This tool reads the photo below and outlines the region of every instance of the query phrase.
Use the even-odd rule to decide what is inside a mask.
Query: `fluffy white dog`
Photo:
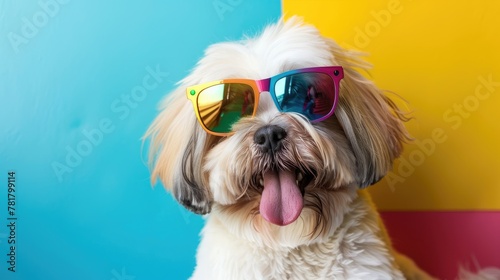
[[[376,86],[357,71],[365,69],[367,65],[352,52],[344,50],[333,41],[320,35],[318,30],[296,18],[267,27],[260,36],[236,42],[221,43],[210,46],[195,68],[163,102],[160,113],[145,135],[151,140],[150,157],[153,181],[158,178],[180,203],[195,213],[207,215],[192,279],[428,279],[428,275],[418,269],[410,260],[395,253],[376,210],[364,188],[377,182],[391,169],[393,162],[402,152],[402,143],[409,138],[402,122],[406,120],[400,110]]]

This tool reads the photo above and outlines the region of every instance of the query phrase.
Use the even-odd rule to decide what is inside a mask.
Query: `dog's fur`
[[[161,108],[161,112],[145,135],[151,140],[150,157],[153,181],[158,178],[180,203],[195,213],[208,214],[197,256],[197,265],[192,279],[425,279],[429,277],[410,261],[394,252],[376,210],[364,188],[377,182],[391,169],[394,159],[401,155],[403,142],[409,138],[402,122],[406,120],[404,114],[370,81],[360,74],[367,66],[354,52],[344,50],[333,41],[324,37],[312,26],[302,23],[300,19],[293,18],[268,27],[259,37],[235,42],[221,43],[210,46],[191,74],[181,81],[177,89],[168,95]],[[257,114],[254,118],[244,118],[234,125],[235,134],[228,137],[218,137],[207,134],[198,123],[191,102],[186,98],[185,91],[187,86],[228,78],[263,79],[291,69],[341,64],[344,68],[345,76],[340,85],[340,99],[334,115],[325,121],[312,124],[299,114],[279,113],[267,92],[262,93]],[[264,219],[259,212],[262,187],[259,182],[263,173],[270,168],[300,172],[309,176],[310,181],[304,189],[304,206],[298,219],[286,226],[275,225]],[[287,136],[283,140],[281,149],[271,156],[259,150],[254,142],[254,133],[265,125],[275,125],[285,129]]]

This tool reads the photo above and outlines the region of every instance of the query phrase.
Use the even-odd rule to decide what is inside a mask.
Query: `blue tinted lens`
[[[332,109],[335,102],[335,84],[331,77],[325,73],[298,73],[283,77],[276,81],[274,85],[274,90],[280,111],[285,112],[290,112],[301,113],[311,120],[315,120],[326,116]]]

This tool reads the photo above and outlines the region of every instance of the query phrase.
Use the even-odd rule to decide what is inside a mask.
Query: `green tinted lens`
[[[230,132],[233,124],[243,117],[252,115],[254,108],[254,93],[252,87],[248,85],[239,83],[226,83],[224,84],[220,84],[209,87],[200,92],[197,102],[200,116],[201,119],[206,128],[211,131],[223,133]]]
[[[327,115],[332,109],[335,100],[335,86],[334,82],[328,74],[324,73],[297,73],[299,74],[288,75],[280,79],[275,83],[274,90],[281,112],[290,112],[301,113],[311,120],[316,120]]]

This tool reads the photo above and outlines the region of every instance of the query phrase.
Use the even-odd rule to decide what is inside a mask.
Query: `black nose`
[[[287,135],[286,131],[282,127],[275,125],[267,125],[260,128],[255,132],[254,137],[254,142],[263,153],[268,153],[272,154],[280,149],[282,145],[282,141]]]

